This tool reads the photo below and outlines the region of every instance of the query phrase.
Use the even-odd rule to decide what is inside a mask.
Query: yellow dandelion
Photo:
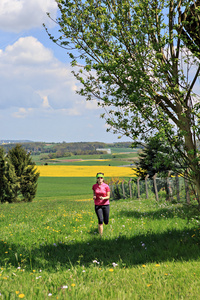
[[[156,264],[156,267],[160,267],[160,264]]]
[[[75,284],[73,283],[70,285],[73,287],[75,287]]]
[[[149,287],[153,284],[147,284],[147,287]]]
[[[113,269],[109,269],[110,272],[113,272],[115,270]]]
[[[23,294],[19,294],[19,296],[18,297],[22,299],[23,298],[26,296]]]
[[[16,294],[19,294],[19,291],[16,291]]]
[[[142,265],[143,268],[147,267],[145,266],[147,265]]]

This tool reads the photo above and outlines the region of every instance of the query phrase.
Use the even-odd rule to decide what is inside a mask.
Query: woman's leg
[[[101,237],[103,234],[103,224],[98,224],[98,231]]]
[[[103,220],[105,225],[107,225],[109,221],[109,217],[110,207],[109,205],[105,205],[104,207],[103,205]]]
[[[102,206],[95,205],[95,211],[97,215],[98,219],[98,230],[100,235],[102,236],[103,232],[103,215]]]

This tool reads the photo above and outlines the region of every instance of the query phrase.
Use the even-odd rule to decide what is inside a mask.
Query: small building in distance
[[[108,149],[103,148],[99,148],[95,150],[97,151],[106,152],[107,154],[111,154],[111,149],[107,148]]]

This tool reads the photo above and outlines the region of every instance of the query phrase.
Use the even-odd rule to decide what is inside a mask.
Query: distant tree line
[[[37,181],[39,177],[39,173],[38,173],[32,160],[30,156],[31,154],[24,149],[21,145],[17,144],[17,145],[8,151],[7,155],[4,149],[0,146],[0,202],[2,203],[7,202],[11,203],[20,201],[31,202],[36,195],[37,187]]]
[[[98,154],[102,154],[105,152],[96,151],[96,149],[111,148],[115,147],[116,148],[131,148],[132,144],[131,142],[127,142],[117,143],[108,144],[100,142],[82,142],[68,143],[64,142],[60,143],[54,143],[34,142],[28,142],[24,143],[21,143],[21,146],[27,151],[31,152],[32,155],[47,154],[49,158],[68,157],[72,155],[79,155]],[[11,144],[6,144],[2,145],[6,153],[11,149],[17,145],[13,143]]]

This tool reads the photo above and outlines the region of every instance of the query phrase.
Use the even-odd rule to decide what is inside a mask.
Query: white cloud
[[[31,108],[27,109],[23,108],[19,108],[19,111],[14,113],[13,114],[14,117],[17,118],[23,118],[27,117],[32,110]]]
[[[46,14],[49,11],[54,19],[56,16],[57,8],[57,4],[55,0],[0,0],[0,29],[6,31],[14,32],[16,33],[25,30],[27,30],[32,28],[41,27],[43,23],[45,23],[50,26],[53,26],[53,22],[49,20]]]
[[[47,63],[53,59],[53,56],[52,51],[46,48],[35,38],[30,36],[30,37],[23,38],[19,38],[19,40],[12,45],[10,45],[6,47],[3,59],[8,61],[9,63],[29,65],[28,64],[36,65],[35,64],[43,63],[43,65],[46,61]]]
[[[90,110],[99,109],[98,105],[98,101],[96,99],[92,99],[94,100],[88,101],[86,103],[86,108]]]
[[[9,45],[4,51],[0,51],[0,74],[1,88],[0,109],[16,108],[16,113],[12,116],[20,118],[36,113],[49,114],[55,113],[69,115],[82,115],[88,108],[87,102],[80,96],[75,93],[77,83],[71,72],[70,66],[64,64],[56,59],[51,51],[43,46],[35,37],[26,37],[25,38],[21,38],[12,45]]]
[[[45,96],[44,95],[43,100],[42,106],[45,108],[50,108],[49,101],[48,102],[48,98],[49,97]]]

